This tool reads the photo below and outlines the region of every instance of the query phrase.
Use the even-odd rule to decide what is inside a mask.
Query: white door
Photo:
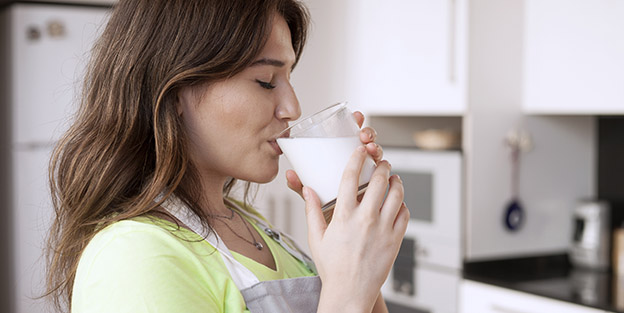
[[[90,49],[107,16],[108,9],[94,7],[23,4],[14,4],[9,9],[11,32],[10,40],[11,50],[11,68],[12,144],[12,180],[13,252],[16,313],[47,312],[45,300],[36,298],[43,295],[45,278],[43,250],[52,215],[52,211],[47,183],[47,170],[51,148],[70,122],[76,101],[79,97],[79,89],[84,66],[88,60]]]
[[[11,38],[12,67],[13,141],[22,144],[39,144],[57,140],[69,123],[78,98],[82,74],[92,45],[106,18],[108,10],[94,7],[80,7],[49,5],[16,4],[11,7],[11,26],[13,30]]]
[[[387,280],[382,287],[382,293],[386,301],[390,303],[388,307],[395,307],[398,312],[456,313],[458,309],[459,284],[461,279],[457,273],[443,271],[421,267],[417,264],[413,273],[414,284],[410,295],[403,292],[394,286],[392,278],[392,271]],[[390,313],[394,312],[391,308]]]
[[[13,150],[13,173],[14,177],[13,192],[13,223],[14,235],[13,240],[14,250],[13,259],[14,263],[15,293],[16,313],[39,312],[47,312],[44,306],[46,301],[35,299],[43,294],[45,279],[45,260],[43,256],[43,250],[52,215],[52,211],[47,180],[47,169],[51,148],[42,148],[38,149],[29,149]]]
[[[624,114],[624,0],[526,0],[525,6],[524,92],[523,96],[524,110],[529,113],[548,114]]]
[[[351,22],[349,54],[352,58],[347,65],[350,100],[367,114],[382,115],[410,114],[415,115],[462,115],[466,101],[468,0],[368,0],[366,1],[351,1],[351,15],[346,17]]]

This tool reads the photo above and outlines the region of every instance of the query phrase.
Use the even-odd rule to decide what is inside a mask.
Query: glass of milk
[[[323,211],[327,220],[331,218],[343,172],[351,156],[357,147],[362,145],[359,136],[360,130],[352,113],[346,106],[346,101],[331,106],[297,122],[278,135],[277,143],[293,167],[304,186],[310,187],[316,192],[320,199]],[[363,193],[366,188],[375,168],[375,161],[368,155],[359,178],[359,193]]]

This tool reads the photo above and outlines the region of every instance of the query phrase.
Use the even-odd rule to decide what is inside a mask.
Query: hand
[[[320,200],[314,191],[308,187],[303,187],[303,193],[306,204],[306,214],[308,226],[308,237],[310,250],[323,284],[319,306],[319,312],[335,312],[338,306],[342,312],[370,312],[377,298],[381,287],[387,276],[396,257],[409,220],[409,212],[403,202],[404,191],[402,182],[397,175],[390,176],[390,164],[386,161],[379,161],[361,202],[357,198],[358,180],[367,152],[364,147],[358,147],[351,157],[342,177],[332,221],[328,226],[322,214]],[[388,188],[387,198],[383,198]]]
[[[382,147],[375,143],[377,135],[376,131],[370,127],[366,127],[360,130],[360,138],[361,142],[365,145],[366,150],[371,156],[376,163],[382,160],[383,154]],[[303,186],[299,178],[296,173],[292,170],[287,170],[286,173],[287,184],[290,189],[296,192],[303,197],[302,190]],[[356,110],[353,114],[359,127],[361,128],[363,124],[365,116],[360,112]]]

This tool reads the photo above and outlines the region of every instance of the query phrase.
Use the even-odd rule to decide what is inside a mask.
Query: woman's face
[[[299,104],[289,80],[292,67],[295,61],[295,54],[292,46],[290,31],[284,19],[276,14],[268,41],[252,65],[238,74],[226,80],[211,83],[199,88],[186,87],[180,91],[178,112],[182,114],[187,132],[190,137],[190,149],[191,157],[200,171],[203,179],[221,179],[229,177],[260,183],[271,181],[277,174],[279,157],[281,152],[275,141],[276,135],[288,126],[288,122],[297,119],[301,113]]]

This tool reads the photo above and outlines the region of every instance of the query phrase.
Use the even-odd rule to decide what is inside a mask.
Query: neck
[[[225,204],[223,198],[223,187],[226,182],[228,178],[226,177],[221,178],[217,179],[216,177],[209,175],[202,175],[201,179],[203,188],[203,198],[201,204],[202,209],[206,214],[211,215],[227,215],[230,211]]]

